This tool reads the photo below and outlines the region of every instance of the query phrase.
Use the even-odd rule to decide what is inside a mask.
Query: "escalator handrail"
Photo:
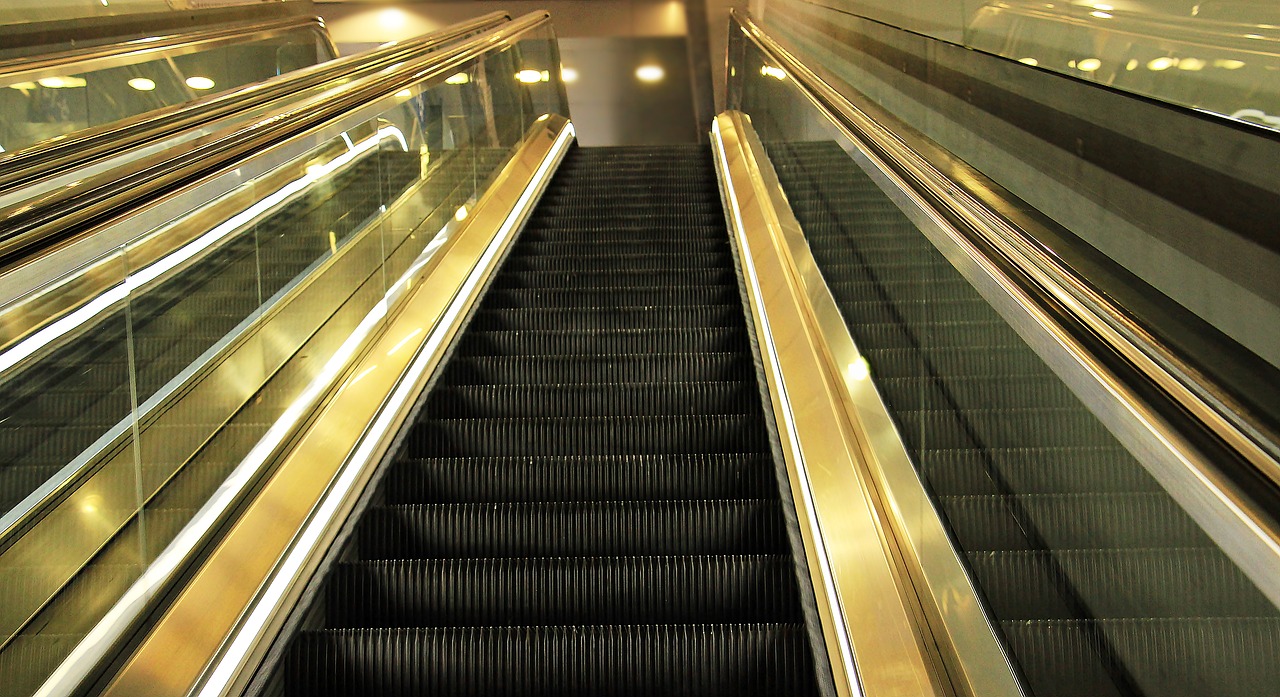
[[[88,129],[11,153],[0,159],[0,193],[31,184],[51,174],[62,175],[67,168],[80,167],[140,145],[159,141],[180,131],[197,127],[238,112],[266,104],[291,94],[319,86],[356,71],[369,72],[406,58],[417,52],[434,49],[461,38],[496,26],[511,19],[506,11],[496,11],[408,40],[386,44],[374,50],[335,59],[194,101],[163,108],[123,120]]]
[[[768,58],[776,62],[832,122],[840,126],[901,180],[922,203],[939,213],[972,250],[1001,273],[1025,289],[1034,306],[1026,306],[1031,315],[1045,317],[1052,333],[1067,338],[1088,352],[1086,359],[1110,380],[1108,394],[1125,409],[1164,425],[1165,446],[1173,450],[1218,503],[1214,506],[1244,518],[1258,545],[1272,557],[1280,555],[1280,527],[1273,504],[1280,487],[1280,439],[1239,409],[1213,383],[1071,267],[1039,243],[1035,220],[1014,222],[982,201],[969,187],[944,173],[920,152],[940,153],[940,148],[918,135],[893,132],[870,116],[781,45],[747,14],[734,10],[731,19]],[[1263,591],[1270,597],[1280,597],[1280,578]],[[1251,560],[1260,567],[1275,560]],[[1257,582],[1260,574],[1249,574]]]
[[[232,162],[321,124],[332,117],[364,103],[391,96],[450,66],[460,65],[514,39],[518,35],[550,23],[550,15],[543,11],[529,13],[507,24],[422,57],[408,59],[240,125],[186,142],[162,153],[131,162],[80,183],[44,194],[30,201],[0,211],[0,267],[7,267],[20,260],[26,263],[37,249],[43,252],[90,232],[97,226],[129,212],[138,202],[151,200],[220,170]]]
[[[9,80],[24,74],[62,69],[75,65],[148,53],[159,53],[206,43],[236,39],[263,34],[275,34],[308,27],[323,30],[325,26],[323,19],[315,15],[299,16],[229,24],[88,47],[71,49],[54,53],[0,60],[0,80]]]

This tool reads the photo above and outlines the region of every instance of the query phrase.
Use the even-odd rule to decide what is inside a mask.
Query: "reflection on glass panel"
[[[1280,128],[1280,92],[1274,77],[1280,66],[1279,35],[1280,13],[1271,2],[1200,2],[1086,1],[1051,3],[1029,0],[1002,0],[998,2],[967,0],[966,45],[1046,69],[1190,107],[1202,109],[1271,128]]]
[[[786,72],[770,63],[749,44],[734,74],[741,76],[741,106],[759,133],[815,257],[920,476],[985,601],[994,623],[1033,695],[1254,695],[1272,693],[1280,678],[1274,654],[1280,643],[1280,613],[1088,410],[867,173],[868,161],[796,91]]]
[[[0,491],[9,518],[29,517],[31,523],[0,538],[0,683],[17,693],[31,693],[170,545],[201,508],[217,498],[229,477],[244,485],[345,366],[359,328],[381,317],[407,272],[419,267],[460,224],[542,113],[567,113],[558,79],[526,85],[515,78],[525,45],[536,46],[540,61],[556,60],[549,29],[530,32],[532,39],[492,53],[431,84],[418,84],[372,101],[374,115],[339,117],[328,126],[331,136],[286,158],[270,150],[253,157],[263,173],[189,211],[176,201],[167,223],[28,298],[23,313],[0,315],[0,393],[9,395],[0,411],[0,445],[8,457],[0,466]],[[4,371],[6,353],[35,337],[47,343]]]
[[[101,59],[91,68],[70,64],[54,69],[0,75],[0,145],[4,152],[13,152],[76,131],[133,117],[160,108],[187,102],[209,95],[252,83],[331,58],[312,29],[300,29],[271,38],[247,37],[235,44],[208,47],[194,53],[178,48],[142,56],[129,56],[105,65]]]

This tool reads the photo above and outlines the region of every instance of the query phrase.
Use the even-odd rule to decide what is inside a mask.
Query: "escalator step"
[[[592,288],[610,288],[620,286],[635,288],[646,287],[663,288],[710,283],[724,285],[736,283],[731,268],[709,268],[704,265],[695,267],[680,260],[674,260],[671,264],[660,268],[640,270],[632,269],[597,270],[586,268],[566,268],[559,270],[506,270],[493,281],[493,289],[512,288],[561,288],[565,287]]]
[[[725,353],[746,345],[748,335],[741,327],[714,327],[710,328],[692,328],[608,330],[545,330],[471,331],[462,337],[457,353],[469,356],[532,355],[541,356],[583,356],[588,355]]]
[[[400,461],[387,475],[386,500],[388,504],[421,503],[473,503],[709,499],[749,499],[770,497],[776,487],[771,459],[766,455],[750,454],[583,456],[568,457],[418,458]]]
[[[777,501],[738,499],[717,501],[642,501],[560,502],[390,506],[372,509],[360,525],[359,546],[362,559],[396,559],[434,557],[585,556],[765,554],[784,552],[787,544]]]
[[[688,354],[640,354],[576,356],[458,356],[449,367],[444,382],[455,385],[498,384],[569,384],[678,383],[749,380],[753,376],[749,359],[739,354],[725,352]]]
[[[378,695],[390,697],[430,694],[541,697],[693,695],[740,697],[811,694],[813,679],[804,630],[797,624],[735,625],[640,625],[556,627],[377,629],[306,632],[299,636],[287,667],[290,695]]]
[[[732,382],[667,383],[573,385],[547,384],[525,385],[451,385],[438,387],[423,415],[429,418],[519,418],[585,416],[638,416],[716,414],[749,414],[760,405],[756,391],[744,383]]]
[[[1218,549],[1159,548],[1108,550],[1098,549],[967,553],[972,570],[984,587],[1000,590],[987,593],[996,616],[1013,619],[1070,619],[1079,609],[1067,609],[1062,598],[1070,592],[1097,618],[1260,617],[1270,613],[1271,604]]]
[[[546,417],[522,419],[423,419],[415,425],[407,440],[407,447],[415,456],[450,456],[477,457],[513,455],[611,455],[744,452],[768,452],[763,420],[758,414],[746,415],[646,416],[610,417]]]
[[[727,304],[690,307],[670,306],[624,306],[602,307],[479,310],[474,317],[471,324],[479,331],[526,330],[660,329],[738,326],[741,322],[734,316],[735,306]]]
[[[485,296],[484,309],[495,310],[509,308],[550,309],[570,308],[579,309],[602,308],[616,306],[687,306],[731,304],[738,301],[738,290],[736,286],[725,284],[718,286],[706,285],[657,289],[643,287],[639,288],[619,287],[593,289],[570,288],[556,289],[495,289]]]
[[[790,586],[792,566],[786,555],[755,555],[751,556],[591,557],[407,560],[346,563],[336,568],[328,588],[330,627],[497,626],[596,624],[692,624],[798,622],[800,610]]]

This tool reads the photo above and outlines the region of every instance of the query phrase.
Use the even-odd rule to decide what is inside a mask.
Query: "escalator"
[[[770,157],[842,314],[864,355],[909,453],[981,591],[990,613],[1035,696],[1073,697],[1088,695],[1271,695],[1280,678],[1274,658],[1280,650],[1280,612],[1085,407],[898,208],[835,142],[796,142],[771,145]]]
[[[404,444],[327,581],[277,673],[285,694],[622,694],[817,694],[813,650],[801,607],[801,563],[790,543],[724,221],[706,147],[579,148],[570,152],[503,265],[404,439]]]

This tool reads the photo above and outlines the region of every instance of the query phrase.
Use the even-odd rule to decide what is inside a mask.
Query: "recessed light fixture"
[[[156,88],[156,84],[153,80],[146,78],[132,78],[126,83],[132,88],[139,91],[151,91]]]
[[[185,83],[191,88],[197,90],[206,90],[211,89],[215,86],[215,82],[210,78],[202,76],[194,76],[186,78]]]
[[[69,88],[84,87],[87,83],[85,78],[65,76],[57,76],[53,77],[42,78],[37,81],[39,85],[48,88]]]
[[[450,76],[445,80],[446,84],[458,85],[470,83],[470,79],[468,73],[457,73]]]
[[[532,84],[542,81],[542,71],[531,69],[524,69],[515,74],[516,79],[525,84]]]
[[[568,83],[576,82],[579,76],[576,69],[569,67],[561,67],[561,78],[563,82]]]
[[[1086,58],[1077,62],[1076,67],[1079,70],[1086,72],[1092,72],[1097,70],[1101,67],[1102,63],[1098,58]]]
[[[1038,66],[1039,64],[1038,59],[1031,57],[1026,57],[1019,59],[1019,62],[1031,66]]]
[[[647,64],[638,67],[635,72],[636,78],[643,82],[653,83],[663,80],[665,76],[665,71],[661,66],[653,64]]]

